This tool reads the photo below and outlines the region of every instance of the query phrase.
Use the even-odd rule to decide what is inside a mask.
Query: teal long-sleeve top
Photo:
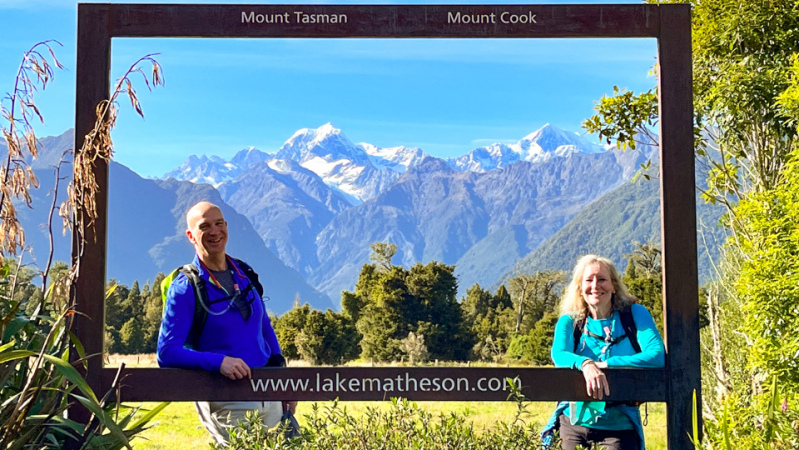
[[[581,370],[583,362],[588,359],[596,361],[605,361],[610,368],[661,368],[665,366],[665,351],[663,342],[651,315],[643,305],[633,304],[630,309],[637,329],[637,338],[642,351],[636,354],[630,340],[626,338],[611,346],[603,353],[604,341],[582,333],[575,352],[573,329],[575,319],[567,315],[561,316],[556,325],[551,356],[556,367],[565,367]],[[586,321],[586,328],[596,335],[605,336],[604,326],[608,326],[612,333],[611,338],[617,338],[625,334],[618,311],[614,311],[611,318],[598,320],[588,317]]]
[[[606,341],[584,333],[580,337],[576,347],[574,339],[574,318],[567,315],[561,316],[556,325],[551,355],[555,366],[581,370],[584,360],[605,361],[609,368],[661,368],[665,366],[665,350],[663,342],[652,317],[646,308],[641,305],[633,304],[630,309],[637,329],[637,338],[642,352],[636,353],[629,339],[625,338],[612,345],[607,345]],[[564,414],[570,418],[572,424],[607,430],[635,429],[638,433],[643,447],[643,432],[638,408],[622,405],[605,408],[605,402],[562,402],[559,406],[545,429],[545,435],[559,414]],[[619,338],[625,334],[619,312],[615,310],[610,318],[597,320],[589,317],[586,321],[586,328],[596,335],[603,336],[609,333],[612,338]],[[622,386],[611,386],[611,395],[614,389],[622,389]]]

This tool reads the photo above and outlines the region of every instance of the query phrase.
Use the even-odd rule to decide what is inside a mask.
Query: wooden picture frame
[[[277,38],[337,38],[360,37],[396,39],[407,38],[656,38],[658,42],[658,70],[662,244],[664,320],[667,366],[661,370],[607,370],[610,386],[625,386],[613,391],[613,399],[665,402],[667,406],[668,449],[690,448],[694,391],[701,411],[693,125],[690,5],[683,4],[597,5],[238,5],[78,4],[75,148],[81,148],[84,136],[94,127],[96,104],[109,97],[111,42],[114,37]],[[507,377],[520,379],[524,396],[534,401],[587,400],[583,377],[578,371],[553,368],[451,368],[429,367],[387,368],[310,367],[253,370],[253,380],[310,380],[310,387],[279,392],[258,389],[248,381],[232,382],[218,374],[176,369],[126,369],[122,392],[124,401],[265,400],[381,400],[403,396],[415,400],[507,400],[507,391],[492,389]],[[80,274],[73,292],[80,314],[76,322],[76,332],[88,355],[103,353],[108,193],[108,164],[99,159],[93,168],[98,183],[97,204],[98,217],[87,233],[83,254],[72,254],[80,264]],[[106,392],[116,375],[116,369],[104,368],[101,357],[89,358],[86,379],[95,392]],[[444,388],[424,390],[418,382],[423,379],[454,380]],[[328,380],[335,392],[326,389],[321,380]],[[365,380],[371,380],[371,390],[365,389]],[[266,23],[279,16],[281,23]]]

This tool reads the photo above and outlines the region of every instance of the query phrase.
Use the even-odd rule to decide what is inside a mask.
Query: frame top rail
[[[80,4],[79,8],[107,8],[109,15],[109,33],[112,37],[272,37],[343,38],[499,38],[526,37],[551,38],[584,37],[658,37],[660,27],[658,10],[664,6],[643,4],[637,5],[347,5],[209,5],[169,4]]]

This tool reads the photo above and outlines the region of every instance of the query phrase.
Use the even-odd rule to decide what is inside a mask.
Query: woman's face
[[[607,317],[612,309],[611,299],[615,289],[611,280],[610,271],[603,264],[596,262],[585,267],[583,274],[581,285],[582,296],[592,313],[600,312],[600,317]]]

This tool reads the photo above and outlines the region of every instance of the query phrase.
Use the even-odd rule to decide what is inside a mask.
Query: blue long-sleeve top
[[[251,316],[245,321],[239,310],[228,301],[213,303],[213,301],[227,297],[227,293],[208,278],[209,274],[196,255],[193,263],[198,269],[200,278],[204,281],[211,306],[196,349],[187,348],[185,344],[193,321],[195,305],[195,293],[190,281],[182,272],[174,278],[168,290],[157,346],[157,358],[159,366],[192,369],[200,369],[219,372],[224,356],[241,358],[249,367],[261,367],[265,365],[272,354],[280,354],[281,350],[275,333],[261,298],[255,289],[246,289],[250,282],[232,258],[228,258],[228,263],[234,265],[232,272],[234,281],[243,293],[247,291],[248,298],[251,302]]]
[[[567,315],[561,316],[556,325],[551,354],[556,367],[565,367],[582,371],[582,363],[588,359],[596,361],[605,361],[609,367],[624,368],[661,368],[665,366],[665,350],[663,342],[652,317],[646,308],[638,304],[632,304],[631,311],[637,330],[636,336],[642,352],[636,353],[628,337],[606,348],[605,341],[582,333],[575,351],[574,318]],[[635,429],[639,436],[642,450],[644,448],[643,431],[638,408],[621,404],[605,409],[605,402],[560,402],[542,433],[542,437],[547,438],[555,427],[560,414],[564,414],[571,419],[572,424],[604,429]],[[612,339],[625,335],[619,312],[614,310],[611,318],[596,320],[588,316],[585,326],[588,330],[599,336],[605,336],[605,326],[610,331]],[[620,386],[612,386],[610,390],[623,388]]]

